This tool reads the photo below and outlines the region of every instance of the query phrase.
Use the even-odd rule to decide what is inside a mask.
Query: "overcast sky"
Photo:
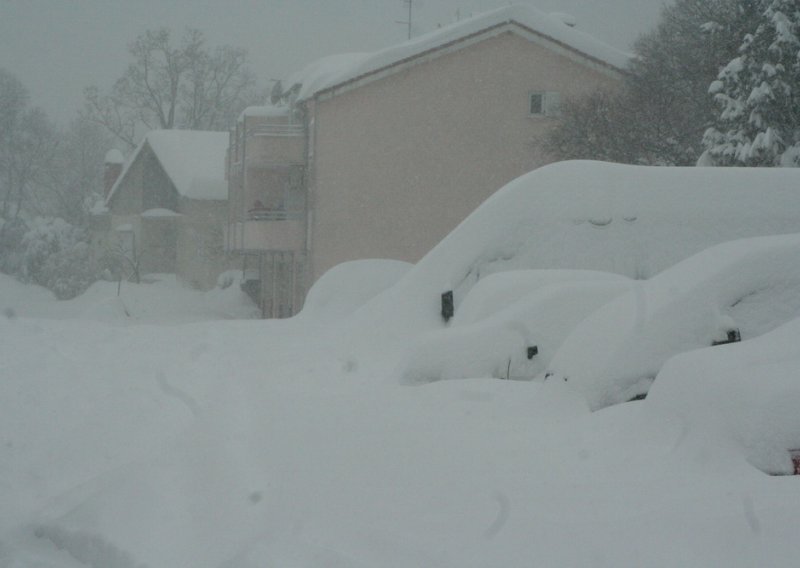
[[[407,4],[402,0],[0,0],[0,65],[15,74],[30,90],[33,103],[43,107],[50,116],[62,122],[68,121],[82,104],[84,87],[94,84],[105,90],[120,76],[128,62],[127,44],[145,30],[166,26],[180,33],[187,26],[204,30],[211,45],[227,44],[247,48],[253,68],[263,86],[270,78],[283,78],[319,57],[334,53],[375,50],[405,40],[407,29],[397,21],[407,19]],[[579,28],[617,47],[627,48],[636,36],[656,24],[663,0],[517,0],[548,12],[568,12],[577,18]],[[472,14],[509,4],[508,0],[413,0],[413,34],[417,35]]]

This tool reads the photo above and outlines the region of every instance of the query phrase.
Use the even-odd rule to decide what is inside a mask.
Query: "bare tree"
[[[40,198],[49,215],[60,217],[74,225],[85,226],[91,206],[103,196],[103,188],[104,156],[114,143],[110,134],[101,126],[81,114],[59,133],[59,144],[42,182],[43,187]]]
[[[170,30],[163,28],[156,30],[148,30],[130,44],[129,51],[133,60],[108,93],[102,93],[95,85],[85,90],[88,115],[129,146],[134,147],[142,130],[180,128],[198,130],[220,130],[228,128],[238,114],[245,107],[260,101],[262,94],[257,91],[255,78],[247,65],[247,55],[245,50],[228,46],[209,49],[202,31],[188,28],[177,45],[173,42]]]

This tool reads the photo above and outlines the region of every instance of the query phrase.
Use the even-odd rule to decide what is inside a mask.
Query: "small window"
[[[556,92],[532,92],[529,96],[529,116],[544,116],[555,117],[560,115],[560,94]]]
[[[544,115],[545,106],[544,101],[545,97],[545,93],[532,93],[530,96],[530,108],[529,113],[532,115]]]

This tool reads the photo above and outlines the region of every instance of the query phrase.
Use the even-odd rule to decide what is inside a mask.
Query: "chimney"
[[[104,161],[105,168],[104,171],[104,197],[107,198],[111,189],[118,178],[122,171],[124,160],[122,153],[117,149],[115,148],[108,151],[105,156]]]

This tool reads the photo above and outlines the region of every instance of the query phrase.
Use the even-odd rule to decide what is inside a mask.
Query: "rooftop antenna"
[[[408,17],[407,21],[396,21],[396,23],[401,24],[407,25],[407,37],[410,41],[411,37],[412,23],[412,12],[413,0],[403,0],[404,3],[408,5]]]

